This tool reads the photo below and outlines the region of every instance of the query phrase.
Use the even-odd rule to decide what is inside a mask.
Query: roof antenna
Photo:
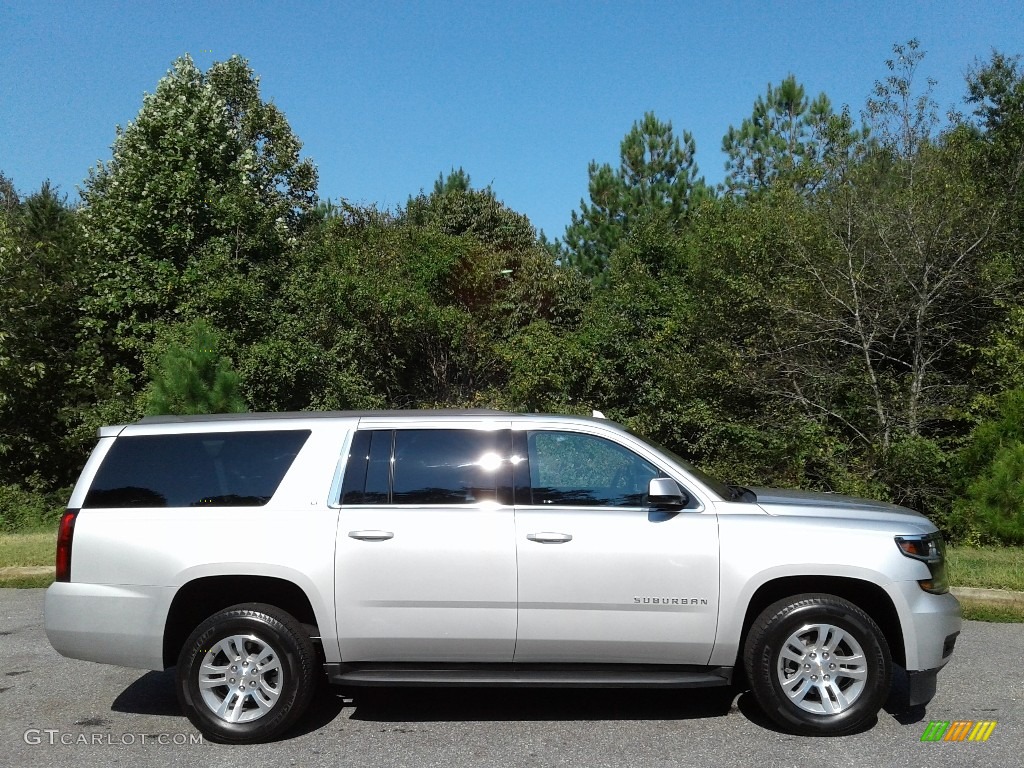
[[[591,415],[595,418],[604,419],[606,419],[605,415],[600,411],[598,410],[593,410]]]

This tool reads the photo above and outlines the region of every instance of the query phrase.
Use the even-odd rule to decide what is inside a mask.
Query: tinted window
[[[390,464],[393,432],[389,430],[361,431],[355,434],[346,467],[342,493],[342,504],[356,504],[387,503],[389,499]]]
[[[389,431],[374,431],[372,435],[369,454],[369,463],[367,471],[365,489],[363,495],[364,503],[385,503],[389,501],[389,494],[393,433]]]
[[[356,432],[353,437],[345,467],[341,495],[341,503],[357,503],[361,502],[369,459],[369,444],[373,432]]]
[[[533,504],[596,506],[641,506],[645,503],[650,479],[662,474],[655,466],[626,448],[604,438],[585,434],[566,432],[531,432],[527,435]]]
[[[100,467],[84,503],[84,507],[177,507],[200,506],[260,506],[270,500],[310,433],[307,429],[284,431],[209,433],[118,437]]]
[[[394,437],[393,502],[399,504],[470,504],[488,501],[507,502],[511,495],[509,454],[511,434],[506,430],[488,431],[468,430],[397,430]]]

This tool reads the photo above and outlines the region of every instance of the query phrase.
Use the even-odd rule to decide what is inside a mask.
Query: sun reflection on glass
[[[501,457],[495,453],[487,453],[480,457],[476,463],[483,471],[494,471],[501,465],[502,461]]]

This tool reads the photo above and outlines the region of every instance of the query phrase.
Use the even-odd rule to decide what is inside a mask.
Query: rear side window
[[[511,433],[506,430],[431,429],[358,432],[354,438],[342,488],[342,505],[388,503],[400,505],[425,505],[429,504],[468,505],[483,502],[511,503]]]
[[[399,430],[395,434],[393,493],[393,501],[397,504],[468,504],[486,501],[497,501],[498,480],[510,448],[510,437],[508,432],[461,430]],[[499,444],[499,436],[504,439],[504,445]]]
[[[87,508],[230,506],[262,506],[270,500],[310,434],[310,430],[284,430],[286,431],[201,433],[119,437],[114,443],[99,469],[83,504]]]
[[[385,504],[390,502],[389,494],[390,472],[393,432],[389,430],[357,431],[352,442],[342,488],[342,504]]]

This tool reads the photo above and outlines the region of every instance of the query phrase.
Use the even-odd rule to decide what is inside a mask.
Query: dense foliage
[[[202,72],[183,57],[145,100],[135,121],[118,130],[111,159],[89,173],[79,206],[71,207],[47,185],[24,197],[0,174],[0,528],[59,494],[74,478],[100,424],[132,420],[146,413],[440,406],[494,406],[522,411],[605,412],[726,479],[749,485],[791,485],[885,498],[920,509],[955,537],[972,541],[1024,542],[1024,77],[1016,59],[996,52],[967,76],[964,113],[940,121],[918,44],[900,45],[855,125],[848,108],[836,113],[824,93],[810,99],[792,74],[756,98],[751,114],[725,134],[727,184],[712,190],[697,173],[694,138],[648,112],[634,123],[620,143],[620,167],[590,164],[589,194],[559,243],[539,238],[528,218],[504,205],[491,188],[476,189],[464,169],[453,170],[393,212],[316,199],[317,174],[280,111],[260,96],[258,78],[238,56]]]
[[[171,340],[161,355],[157,367],[150,373],[151,381],[145,393],[146,415],[177,415],[246,412],[247,406],[239,391],[239,377],[232,367],[229,359],[219,354],[220,339],[218,334],[205,320],[199,319],[182,329],[185,337],[180,340]],[[175,331],[179,326],[171,326]]]

